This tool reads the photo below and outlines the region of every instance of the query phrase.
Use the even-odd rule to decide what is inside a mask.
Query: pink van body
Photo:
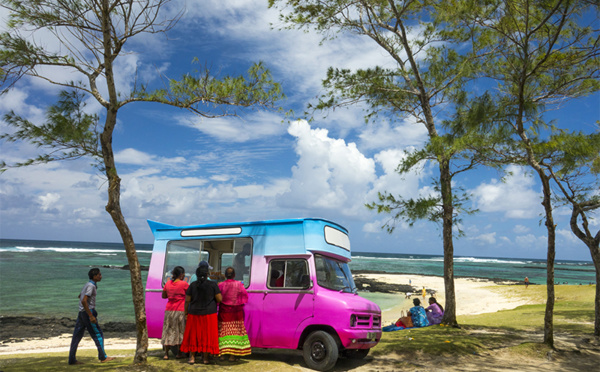
[[[171,269],[167,255],[171,254],[179,260],[191,251],[198,255],[187,259],[186,274],[193,273],[199,260],[206,259],[213,268],[217,280],[226,267],[231,265],[233,255],[240,252],[242,243],[253,246],[246,262],[248,273],[243,275],[250,301],[245,306],[245,324],[252,348],[302,349],[309,368],[324,370],[332,368],[339,355],[362,358],[367,355],[369,349],[375,346],[381,338],[381,311],[378,305],[358,295],[347,265],[351,257],[346,228],[329,221],[318,218],[204,225],[177,227],[149,221],[155,240],[146,287],[146,309],[149,337],[161,338],[166,299],[161,298],[162,287]],[[273,278],[278,275],[285,277],[283,287],[275,287]],[[285,270],[275,270],[276,266]]]

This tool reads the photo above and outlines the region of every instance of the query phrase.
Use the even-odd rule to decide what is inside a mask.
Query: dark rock
[[[71,335],[75,325],[76,319],[67,317],[57,318],[48,317],[48,318],[28,316],[0,316],[0,342],[18,342],[23,339],[32,338],[43,338],[56,337],[66,333]],[[121,337],[135,337],[136,333],[136,328],[134,323],[120,322],[109,322],[105,324],[100,323],[101,327],[108,338],[112,334]]]
[[[102,265],[99,267],[113,269],[130,270],[130,268],[129,264],[127,264],[123,266],[111,265]],[[147,271],[149,270],[149,266],[144,265],[140,265],[140,270],[143,271]]]
[[[411,292],[415,293],[417,289],[407,284],[392,284],[386,283],[372,279],[369,279],[358,275],[354,277],[354,281],[358,289],[359,290],[364,291],[384,293],[396,293],[400,292],[402,293]]]

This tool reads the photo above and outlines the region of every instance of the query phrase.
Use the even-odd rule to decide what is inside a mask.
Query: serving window
[[[185,280],[191,283],[195,278],[195,274],[199,261],[207,261],[211,267],[209,271],[209,279],[216,281],[220,281],[225,280],[224,273],[226,268],[230,266],[234,267],[236,274],[235,280],[243,281],[246,287],[249,285],[251,267],[252,245],[252,239],[248,238],[241,238],[237,239],[227,239],[209,240],[205,239],[179,240],[170,241],[167,245],[165,262],[162,285],[171,277],[171,272],[175,266],[182,266],[185,270],[186,275]]]

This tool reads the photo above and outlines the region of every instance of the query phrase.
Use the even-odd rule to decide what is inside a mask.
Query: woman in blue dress
[[[414,307],[410,308],[409,312],[411,315],[412,322],[414,327],[424,327],[429,325],[429,322],[426,313],[425,309],[420,305],[420,300],[416,297],[413,301]]]

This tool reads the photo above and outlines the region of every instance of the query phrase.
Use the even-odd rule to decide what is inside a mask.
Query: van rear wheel
[[[335,338],[325,331],[315,331],[308,336],[303,345],[303,356],[305,361],[309,368],[320,371],[327,371],[333,368],[337,361],[339,352]]]

